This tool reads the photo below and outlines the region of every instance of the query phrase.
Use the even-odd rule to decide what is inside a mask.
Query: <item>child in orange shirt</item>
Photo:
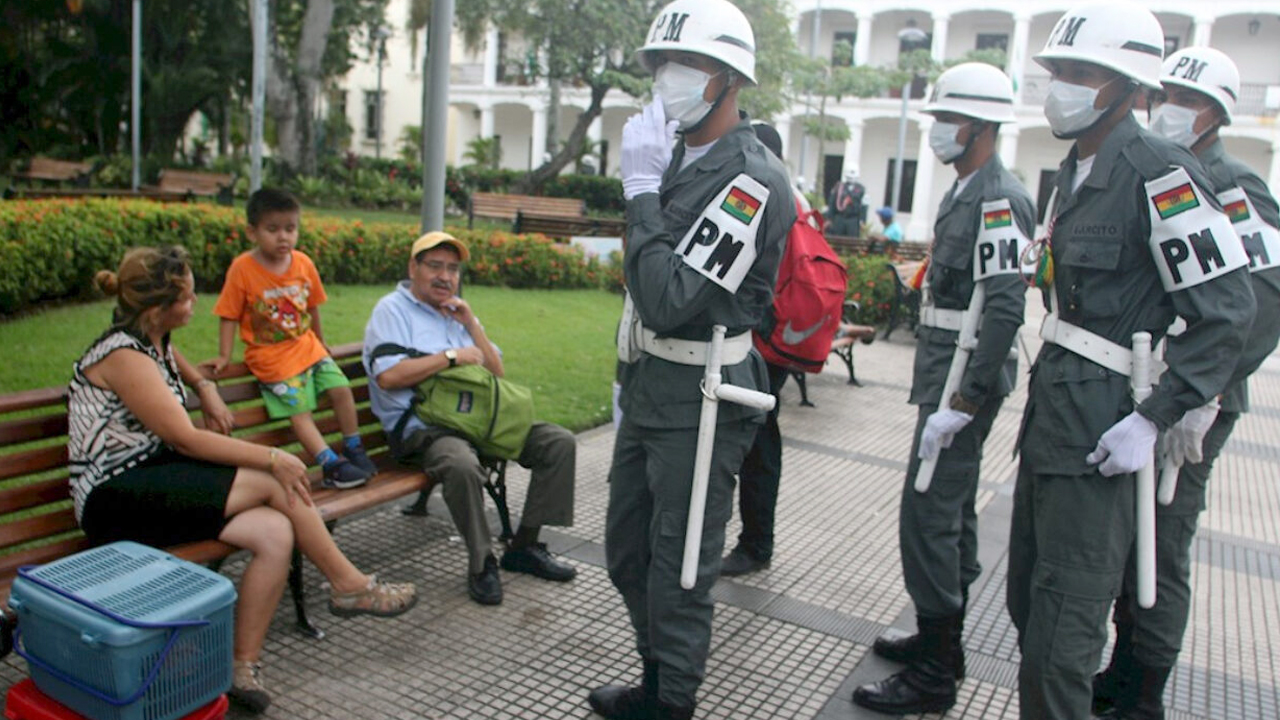
[[[258,380],[268,415],[272,418],[288,417],[299,441],[324,469],[324,485],[342,489],[362,486],[377,470],[365,451],[359,434],[354,399],[348,380],[329,354],[322,335],[319,307],[327,298],[314,264],[307,255],[296,249],[301,204],[286,191],[264,188],[252,194],[247,204],[248,236],[258,247],[238,256],[231,264],[213,313],[221,318],[218,357],[200,364],[217,377],[231,360],[237,324],[245,345],[244,362]],[[324,440],[311,415],[320,392],[328,392],[344,438],[342,456],[334,452]]]

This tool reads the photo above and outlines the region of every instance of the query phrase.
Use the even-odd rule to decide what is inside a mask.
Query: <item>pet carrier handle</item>
[[[135,620],[118,614],[104,607],[56,586],[34,575],[31,571],[40,566],[28,565],[19,567],[17,572],[20,577],[62,597],[65,598],[127,626],[143,629],[175,629],[208,625],[210,621],[206,619],[196,620],[178,620],[163,622],[148,622]]]
[[[21,645],[21,628],[14,628],[14,650],[19,656],[63,682],[87,694],[115,707],[130,705],[138,700],[150,689],[173,646],[180,628],[175,627],[170,629],[169,636],[165,645],[140,687],[132,694],[124,698],[114,698],[53,666],[26,651]]]

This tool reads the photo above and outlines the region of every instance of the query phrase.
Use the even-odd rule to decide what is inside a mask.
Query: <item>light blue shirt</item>
[[[898,222],[895,219],[890,225],[885,228],[883,235],[890,243],[901,243],[903,240],[903,231]]]
[[[475,346],[475,342],[462,323],[446,316],[414,296],[408,280],[402,280],[396,289],[379,300],[366,326],[364,341],[364,365],[369,378],[369,392],[372,409],[389,437],[405,412],[409,409],[413,394],[413,388],[386,390],[379,388],[374,378],[409,357],[404,354],[387,355],[374,362],[370,362],[370,354],[379,345],[390,343],[417,350],[425,354],[434,354],[448,350]],[[405,427],[405,435],[427,426],[412,415]]]

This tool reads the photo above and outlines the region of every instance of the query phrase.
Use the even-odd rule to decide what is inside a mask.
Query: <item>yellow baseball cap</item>
[[[469,250],[464,243],[446,232],[434,231],[424,234],[412,244],[411,257],[415,258],[421,253],[444,244],[448,244],[455,248],[460,256],[460,260],[466,262],[469,258]]]

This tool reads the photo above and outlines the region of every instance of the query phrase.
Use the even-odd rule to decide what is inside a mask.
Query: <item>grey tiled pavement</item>
[[[425,595],[416,609],[394,621],[329,617],[314,568],[307,574],[310,613],[328,635],[316,642],[292,631],[292,610],[283,602],[269,636],[264,661],[276,701],[267,718],[590,718],[585,692],[601,683],[637,680],[639,673],[624,608],[603,567],[603,532],[612,432],[603,428],[580,434],[576,525],[544,534],[554,550],[565,554],[580,570],[577,580],[562,586],[503,572],[506,601],[496,609],[477,606],[466,597],[464,554],[437,494],[428,519],[404,518],[393,505],[338,525],[337,540],[358,565],[392,579],[414,579]],[[898,330],[892,339],[855,350],[860,387],[849,386],[836,364],[808,381],[814,408],[800,408],[794,384],[783,392],[784,473],[778,511],[778,543],[772,569],[716,586],[717,609],[708,675],[700,694],[698,718],[820,718],[824,720],[883,717],[852,706],[851,688],[894,669],[868,652],[871,641],[888,627],[910,628],[914,614],[902,585],[897,550],[897,508],[915,414],[906,403],[913,347],[909,331]],[[1271,358],[1253,380],[1254,411],[1240,422],[1217,467],[1196,547],[1193,614],[1182,657],[1166,695],[1172,719],[1280,718],[1280,482],[1280,358]],[[983,575],[977,583],[965,641],[969,656],[969,675],[948,718],[1017,718],[1017,642],[1003,605],[1007,536],[1015,463],[1010,455],[1025,395],[1025,378],[996,420],[984,462],[979,504]],[[12,655],[0,665],[0,681],[10,684],[25,675],[24,664]],[[511,474],[511,507],[519,513],[528,477],[519,469]],[[1035,351],[1036,308],[1022,336]],[[231,562],[224,571],[237,576],[243,563]]]

